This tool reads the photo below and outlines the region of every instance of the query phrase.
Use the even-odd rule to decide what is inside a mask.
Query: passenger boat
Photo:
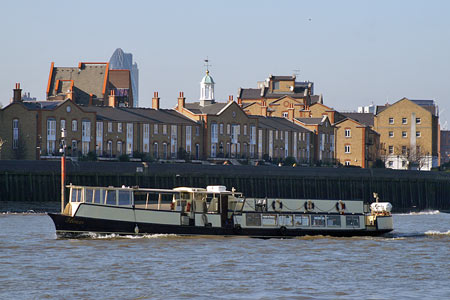
[[[277,237],[281,238],[311,235],[348,236],[372,236],[381,235],[393,230],[393,219],[391,213],[391,204],[387,202],[378,202],[378,197],[370,206],[362,201],[344,200],[283,199],[273,198],[246,198],[234,189],[230,191],[224,186],[209,186],[205,188],[180,187],[172,189],[153,189],[134,187],[98,187],[69,185],[69,203],[62,203],[63,210],[60,214],[48,213],[55,225],[57,236],[62,237],[82,236],[88,233],[131,235],[156,234],[199,235],[243,236],[265,238]]]

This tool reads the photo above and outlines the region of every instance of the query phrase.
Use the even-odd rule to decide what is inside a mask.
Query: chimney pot
[[[21,102],[22,100],[22,90],[20,88],[20,83],[16,83],[15,85],[15,89],[13,89],[13,102]]]
[[[159,110],[160,102],[159,94],[158,92],[154,92],[154,97],[152,99],[152,108],[156,110]]]
[[[178,108],[177,106],[178,111],[182,112],[183,108],[184,108],[185,104],[184,92],[180,92],[180,97],[178,99]]]

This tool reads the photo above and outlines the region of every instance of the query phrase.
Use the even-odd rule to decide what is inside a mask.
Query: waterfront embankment
[[[372,201],[374,192],[378,193],[382,201],[391,201],[396,212],[427,210],[450,210],[450,174],[441,172],[402,171],[386,169],[328,168],[257,166],[207,165],[180,163],[153,164],[137,162],[120,163],[116,162],[77,162],[67,161],[67,183],[95,186],[135,186],[155,188],[171,188],[179,186],[188,186],[203,187],[207,185],[225,185],[229,190],[233,187],[248,197],[265,197],[327,199],[362,199],[368,202]],[[25,201],[36,202],[59,201],[60,189],[60,163],[56,161],[0,161],[0,201]]]

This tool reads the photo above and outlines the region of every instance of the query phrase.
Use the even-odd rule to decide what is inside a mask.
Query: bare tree
[[[0,136],[0,158],[1,160],[2,148],[3,146],[6,142],[6,140],[3,140]]]

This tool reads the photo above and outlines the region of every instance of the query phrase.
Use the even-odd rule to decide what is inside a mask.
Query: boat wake
[[[134,234],[124,235],[112,233],[96,233],[90,232],[88,233],[81,233],[76,235],[77,240],[78,239],[97,239],[101,240],[118,239],[154,239],[169,238],[178,237],[177,235],[173,234],[150,234],[132,235]],[[74,234],[62,234],[58,237],[61,238],[74,238]]]
[[[425,235],[430,236],[450,236],[450,230],[446,231],[447,232],[443,232],[431,230],[426,232],[425,231]]]
[[[418,238],[435,237],[446,236],[450,236],[450,230],[444,232],[433,230],[428,230],[430,231],[422,232],[412,232],[408,233],[396,232],[389,233],[384,235],[383,237],[391,239],[399,239]]]
[[[440,211],[438,210],[424,210],[426,211],[414,212],[405,213],[393,214],[396,215],[400,216],[405,215],[433,215],[440,214]]]
[[[29,210],[27,211],[1,211],[0,214],[3,215],[44,215],[47,213],[43,211],[39,211]]]

